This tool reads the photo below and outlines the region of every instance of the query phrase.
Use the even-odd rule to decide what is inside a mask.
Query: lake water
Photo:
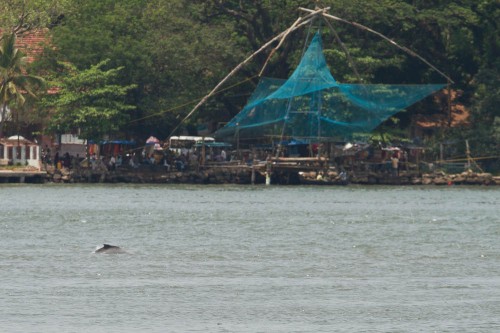
[[[3,184],[0,189],[0,332],[393,332],[500,332],[500,189],[496,187],[326,187],[141,185],[29,185]],[[104,243],[119,245],[129,254],[93,254],[94,249]]]

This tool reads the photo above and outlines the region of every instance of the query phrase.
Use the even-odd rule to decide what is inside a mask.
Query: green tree
[[[144,124],[151,129],[155,129],[164,136],[168,135],[171,131],[199,100],[205,95],[226,75],[228,70],[235,66],[243,59],[245,51],[235,45],[232,37],[234,33],[226,22],[207,18],[203,6],[194,2],[178,1],[171,1],[167,7],[158,2],[148,4],[146,25],[149,34],[145,37],[148,42],[152,63],[152,72],[150,69],[148,97],[142,100],[153,107],[147,109],[156,110],[156,116],[144,120]],[[224,109],[231,108],[235,99],[226,94],[219,94],[194,117],[183,128],[192,128],[196,130],[197,120],[211,120],[217,123],[217,116],[224,113]],[[229,84],[234,84],[242,80],[238,78]],[[233,88],[231,95],[235,92]]]
[[[371,27],[422,56],[456,81],[452,88],[464,90],[460,103],[473,107],[478,120],[491,118],[481,117],[487,101],[494,97],[491,80],[480,80],[479,73],[498,73],[499,22],[497,1],[493,0],[404,0],[400,1],[388,0],[373,1],[359,0],[260,0],[252,1],[224,0],[171,0],[167,1],[125,0],[61,0],[63,11],[56,9],[58,24],[51,29],[55,47],[50,55],[54,59],[72,62],[81,69],[109,58],[111,67],[125,67],[119,74],[122,85],[137,84],[137,88],[127,94],[127,103],[136,105],[137,109],[128,112],[131,122],[123,124],[123,129],[140,137],[152,134],[162,137],[168,134],[190,110],[190,106],[214,87],[230,70],[274,36],[291,25],[301,13],[299,7],[314,8],[316,4],[330,8],[330,14]],[[264,76],[287,78],[300,59],[309,32],[322,28],[326,57],[333,74],[340,82],[415,83],[444,82],[443,77],[419,60],[406,54],[393,45],[369,32],[339,21],[330,21],[350,55],[351,63],[325,21],[318,19],[310,26],[293,33],[272,58]],[[228,120],[241,109],[258,78],[254,77],[267,59],[269,53],[263,53],[230,80],[225,88],[252,77],[250,82],[215,96],[206,103],[187,125],[194,127],[197,119],[220,121]],[[397,127],[405,130],[410,124],[414,113],[434,113],[446,111],[448,105],[438,105],[430,98],[403,113],[397,114],[398,121],[386,124],[386,128]],[[35,0],[34,4],[40,3],[55,4],[56,0]],[[352,64],[356,65],[361,77],[354,75]],[[494,123],[483,121],[486,127]]]
[[[15,32],[17,34],[21,34],[27,31],[39,28],[46,28],[58,22],[63,17],[66,6],[72,0],[6,0],[1,2],[0,3],[0,30]]]
[[[109,61],[105,60],[84,70],[79,70],[73,65],[66,63],[61,64],[63,70],[53,83],[58,90],[56,94],[46,96],[44,104],[50,114],[48,130],[56,133],[69,132],[78,130],[81,138],[87,140],[98,140],[104,138],[102,136],[116,134],[127,119],[127,111],[135,107],[125,103],[125,97],[130,90],[136,87],[132,85],[121,85],[115,83],[119,73],[124,68],[103,69]]]
[[[111,0],[73,0],[65,14],[62,24],[52,28],[53,39],[56,49],[46,54],[63,61],[68,61],[81,68],[108,58],[112,67],[125,67],[120,73],[120,81],[126,84],[137,84],[137,88],[128,94],[129,102],[138,108],[130,112],[131,123],[125,124],[124,130],[135,133],[136,137],[145,137],[151,134],[161,137],[168,135],[171,129],[176,126],[183,114],[187,113],[192,102],[204,96],[236,61],[242,58],[239,50],[232,47],[232,32],[226,23],[207,19],[203,14],[203,5],[181,0],[160,1],[130,0],[117,1]],[[212,110],[217,108],[211,103]],[[203,116],[211,113],[203,112]],[[47,63],[53,60],[47,58]]]
[[[35,91],[44,86],[44,80],[39,77],[30,75],[25,73],[26,58],[22,52],[17,49],[15,45],[16,37],[15,33],[4,35],[0,48],[0,105],[1,109],[0,124],[0,139],[3,135],[3,131],[7,116],[7,110],[8,106],[13,107],[22,107],[26,100],[26,95],[36,98]]]
[[[490,0],[475,1],[471,8],[478,18],[477,23],[472,30],[474,45],[474,55],[479,68],[471,81],[470,87],[473,91],[472,97],[471,120],[471,125],[466,134],[476,155],[490,157],[483,162],[484,167],[500,173],[500,107],[500,56],[500,31],[499,27],[500,17],[500,7],[497,2]]]

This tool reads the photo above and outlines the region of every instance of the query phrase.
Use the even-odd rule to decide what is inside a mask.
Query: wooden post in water
[[[255,185],[255,181],[256,173],[255,175],[256,158],[256,152],[254,146],[252,149],[252,167],[251,180],[251,184],[254,185]]]
[[[201,154],[200,163],[202,167],[205,165],[206,153],[205,141],[205,137],[202,137],[202,147]]]
[[[466,149],[467,163],[466,165],[468,170],[471,168],[471,157],[469,144],[468,140],[465,140],[466,145]]]
[[[254,185],[255,185],[255,176],[256,178],[255,171],[255,162],[252,162],[251,173],[251,184]]]
[[[272,185],[271,184],[272,166],[272,163],[271,156],[268,156],[266,162],[266,186]]]
[[[238,160],[241,160],[240,152],[240,148],[239,131],[239,123],[236,123],[236,139],[237,143],[236,150],[236,155]]]
[[[472,157],[471,155],[470,148],[468,140],[465,141],[466,145],[467,164],[467,168],[470,169],[472,165],[473,164],[480,172],[484,172],[481,168]]]
[[[420,149],[417,149],[416,154],[417,173],[420,177]]]

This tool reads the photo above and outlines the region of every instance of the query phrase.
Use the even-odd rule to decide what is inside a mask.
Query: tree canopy
[[[13,32],[17,34],[21,34],[33,29],[50,27],[52,26],[62,19],[64,10],[67,4],[71,0],[7,0],[0,3],[0,28],[5,31]]]
[[[26,100],[25,96],[36,97],[36,91],[44,85],[44,81],[42,78],[25,73],[25,67],[26,65],[25,56],[15,45],[16,37],[15,33],[8,33],[3,36],[0,46],[0,139],[3,135],[3,131],[7,116],[7,107],[15,108],[21,108],[24,104]]]
[[[498,25],[500,21],[500,9],[496,0],[444,0],[434,1],[412,0],[397,1],[331,0],[314,1],[300,0],[287,1],[271,0],[242,1],[232,0],[180,0],[158,1],[136,0],[42,0],[32,1],[12,0],[3,5],[0,23],[4,29],[19,26],[19,18],[31,23],[20,26],[49,26],[53,45],[39,64],[44,69],[57,70],[57,61],[70,62],[77,68],[89,68],[108,58],[110,68],[123,68],[116,75],[123,86],[136,85],[126,95],[126,103],[137,108],[127,111],[130,120],[122,124],[120,130],[141,138],[153,135],[164,138],[175,128],[196,102],[210,91],[229,71],[263,44],[291,25],[301,13],[298,8],[330,7],[330,13],[351,22],[357,22],[379,32],[403,46],[415,51],[449,76],[454,82],[450,89],[464,92],[453,102],[464,104],[472,113],[468,135],[471,140],[478,140],[482,132],[490,142],[492,132],[497,132],[499,114],[497,110],[500,36]],[[326,58],[335,78],[342,82],[399,83],[443,83],[443,77],[420,60],[407,54],[373,33],[342,22],[326,22],[318,20],[311,25],[292,33],[270,60],[263,75],[285,79],[297,65],[311,30],[322,28]],[[181,127],[193,132],[200,122],[226,122],[241,109],[258,81],[257,75],[269,54],[269,50],[247,65],[222,88],[228,88],[212,98]],[[422,103],[411,111],[420,113],[447,112],[447,104]],[[401,113],[398,122],[400,129],[411,125],[410,114]],[[498,143],[492,143],[488,149],[498,149]],[[352,70],[355,66],[359,76]]]
[[[115,83],[119,72],[122,68],[103,69],[109,61],[105,60],[84,70],[79,70],[73,65],[66,63],[61,63],[62,69],[60,74],[53,83],[58,89],[58,93],[46,96],[44,103],[51,113],[47,130],[57,133],[65,133],[78,130],[80,138],[88,140],[100,140],[105,136],[119,131],[128,117],[125,111],[134,109],[134,106],[126,104],[124,97],[130,89],[136,88],[134,85],[123,86]]]

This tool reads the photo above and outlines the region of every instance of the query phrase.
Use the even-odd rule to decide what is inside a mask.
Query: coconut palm
[[[25,94],[36,98],[34,91],[44,85],[44,80],[37,76],[28,75],[25,70],[26,60],[25,55],[15,46],[16,36],[14,32],[3,36],[0,46],[0,105],[1,109],[0,124],[0,139],[3,135],[3,128],[5,123],[7,112],[7,108],[10,103],[14,103],[20,108],[25,102]]]

